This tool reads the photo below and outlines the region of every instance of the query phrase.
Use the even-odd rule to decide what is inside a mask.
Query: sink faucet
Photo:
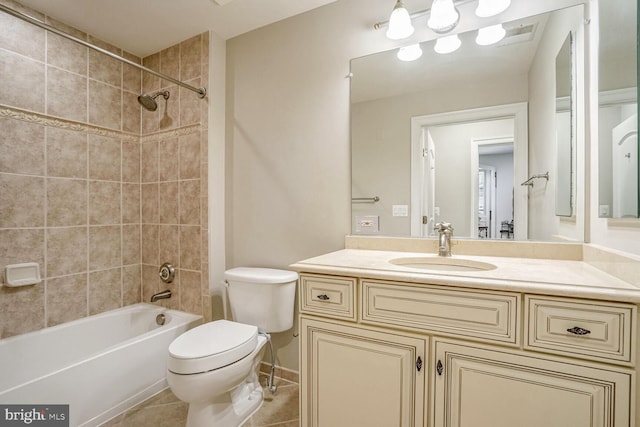
[[[171,290],[165,290],[151,296],[151,302],[155,302],[158,300],[162,299],[166,299],[171,298],[172,292],[171,294]]]
[[[451,257],[451,237],[453,233],[453,228],[450,223],[445,223],[441,222],[436,224],[434,228],[439,234],[439,242],[438,255],[444,257]]]

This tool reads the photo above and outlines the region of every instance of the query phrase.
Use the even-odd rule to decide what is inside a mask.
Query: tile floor
[[[185,425],[186,421],[188,405],[178,399],[167,389],[115,418],[105,423],[100,427],[180,427]],[[275,395],[265,389],[264,402],[260,410],[249,419],[242,427],[299,427],[299,409],[298,404],[299,388],[297,383],[288,381],[280,378],[274,378],[277,389]],[[261,384],[266,384],[267,376],[261,374]]]

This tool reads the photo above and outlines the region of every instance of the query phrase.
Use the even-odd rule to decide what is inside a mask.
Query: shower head
[[[146,94],[139,95],[137,99],[139,103],[146,109],[150,111],[154,111],[158,108],[157,103],[154,99],[161,95],[162,95],[165,100],[169,99],[170,95],[169,91],[158,91],[152,95]]]

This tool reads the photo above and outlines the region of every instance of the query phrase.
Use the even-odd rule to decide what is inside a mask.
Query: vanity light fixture
[[[506,33],[505,29],[503,28],[502,24],[497,24],[488,27],[482,28],[478,30],[478,34],[476,38],[476,43],[479,45],[486,46],[494,44],[498,42],[503,39]]]
[[[414,44],[404,47],[400,48],[397,53],[398,59],[407,62],[416,60],[421,57],[423,52],[419,44]]]
[[[388,29],[385,35],[390,39],[397,40],[406,38],[413,34],[414,28],[411,22],[411,18],[408,12],[404,6],[401,0],[397,0],[397,1],[391,14],[388,25]]]
[[[478,0],[478,6],[475,12],[478,17],[489,17],[494,16],[504,11],[510,6],[511,0]]]
[[[461,45],[461,41],[457,34],[452,35],[439,38],[437,40],[434,47],[434,51],[440,54],[446,54],[451,53],[457,50]]]
[[[453,0],[433,0],[431,8],[430,16],[427,23],[428,27],[436,33],[439,34],[444,34],[454,29],[457,25],[460,19],[460,14],[454,4]]]

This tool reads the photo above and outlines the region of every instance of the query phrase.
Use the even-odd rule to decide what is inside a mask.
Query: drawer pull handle
[[[577,327],[570,328],[566,331],[572,334],[581,336],[590,334],[591,332],[592,331],[582,328],[575,326]]]
[[[317,296],[318,299],[323,301],[327,301],[331,298],[327,295],[325,294],[321,294]]]

